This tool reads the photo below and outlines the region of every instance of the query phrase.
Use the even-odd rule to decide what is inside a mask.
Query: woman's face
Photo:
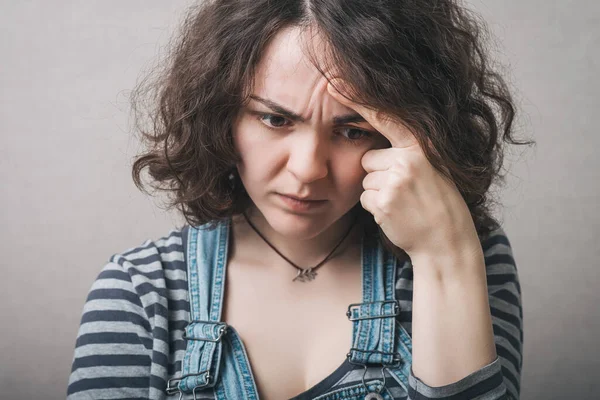
[[[387,147],[390,143],[365,121],[334,123],[336,117],[359,115],[351,109],[334,100],[328,93],[326,80],[304,56],[297,28],[290,28],[279,33],[269,45],[258,68],[255,87],[248,105],[241,110],[233,129],[234,142],[242,160],[237,166],[240,177],[249,196],[272,228],[283,235],[299,239],[313,237],[328,228],[348,212],[359,200],[363,190],[362,181],[366,174],[361,165],[361,157],[370,149]],[[305,211],[298,211],[286,204],[281,194],[326,201]],[[282,108],[298,116],[286,115]]]

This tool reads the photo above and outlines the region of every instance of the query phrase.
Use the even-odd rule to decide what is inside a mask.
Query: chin
[[[279,208],[274,207],[273,209],[263,213],[266,220],[273,230],[284,236],[294,239],[303,240],[312,238],[328,228],[331,224],[328,219],[318,214],[294,214]]]

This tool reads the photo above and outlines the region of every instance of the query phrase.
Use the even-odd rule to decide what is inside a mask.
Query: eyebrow
[[[250,95],[249,97],[263,104],[279,114],[281,114],[286,117],[295,122],[305,122],[305,119],[300,115],[292,111],[287,109],[280,105],[270,100],[262,98],[258,96],[254,95]],[[367,122],[362,115],[355,112],[349,114],[337,116],[333,116],[333,121],[334,125],[341,125],[351,123],[365,123]]]

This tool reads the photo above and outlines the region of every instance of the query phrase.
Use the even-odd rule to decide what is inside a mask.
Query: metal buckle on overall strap
[[[178,386],[181,380],[185,379],[186,377],[197,376],[201,375],[205,373],[205,383],[195,386],[192,391],[194,399],[196,399],[196,395],[195,391],[199,388],[207,387],[210,382],[211,377],[209,371],[207,370],[196,374],[197,373],[188,374],[181,376],[177,378],[172,378],[168,380],[167,384],[166,393],[169,395],[176,394],[177,392],[181,393],[179,399],[182,399],[183,393]]]
[[[361,381],[366,393],[365,399],[384,399],[380,393],[386,385],[385,369],[391,367],[398,367],[402,361],[400,353],[394,352],[387,352],[375,349],[367,350],[355,347],[351,347],[346,356],[349,363],[354,365],[361,366],[363,370]],[[382,301],[376,301],[350,304],[346,313],[349,320],[353,321],[354,329],[369,329],[371,322],[366,322],[367,326],[356,321],[370,320],[380,318],[394,318],[398,316],[400,311],[400,305],[398,300],[384,300]],[[371,391],[366,384],[365,378],[368,368],[367,363],[381,364],[381,385]],[[370,361],[372,355],[377,355],[378,360]],[[367,357],[358,356],[361,353]]]
[[[351,356],[352,358],[352,351],[375,354],[387,355],[392,356],[392,363],[375,363],[377,364],[381,364],[387,367],[397,367],[401,365],[402,361],[400,353],[384,352],[376,350],[362,350],[358,348],[352,347],[348,353],[347,353],[346,357],[349,363],[355,365],[366,366],[366,363],[363,363],[352,361]]]
[[[400,304],[398,300],[385,300],[381,301],[378,301],[349,304],[346,314],[350,321],[357,321],[374,319],[379,318],[394,318],[398,316],[400,312]],[[375,350],[369,350],[369,351],[354,347],[351,347],[347,355],[348,361],[352,364],[364,366],[365,364],[352,361],[352,352],[355,351],[355,352],[368,354],[367,358],[367,362],[371,355],[375,354],[379,354],[383,356],[391,356],[391,363],[386,363],[383,365],[392,366],[397,366],[401,362],[400,353],[392,353]],[[370,311],[374,305],[380,305],[380,306],[377,312]]]
[[[400,307],[398,300],[385,300],[383,301],[379,301],[359,303],[354,303],[349,305],[346,314],[349,320],[353,321],[370,319],[379,318],[384,318],[395,317],[399,315]],[[388,304],[393,304],[394,306],[391,311],[385,312],[378,315],[369,315],[368,311],[366,316],[360,316],[363,306],[370,306],[376,304],[381,304],[380,310],[384,310],[387,303]],[[352,317],[354,309],[358,311],[359,315],[358,317]]]
[[[183,339],[188,340],[193,340],[213,342],[219,342],[222,338],[225,333],[226,333],[229,326],[227,323],[223,322],[207,321],[197,320],[193,320],[187,325],[189,326],[195,323],[199,323],[212,324],[219,327],[218,332],[218,336],[214,339],[206,337],[202,337],[194,336],[190,337],[187,335],[188,329],[184,329],[183,335]]]
[[[182,336],[185,341],[192,340],[216,343],[221,341],[224,335],[227,333],[229,325],[223,322],[197,320],[193,320],[185,328]],[[183,393],[179,387],[180,382],[187,377],[198,376],[204,375],[204,382],[194,386],[192,391],[194,400],[196,398],[196,390],[207,387],[211,384],[211,379],[210,370],[205,370],[197,373],[192,373],[169,379],[167,382],[166,393],[169,395],[180,393],[179,399],[182,399]],[[216,338],[214,335],[209,337],[202,337],[195,334],[189,336],[188,332],[195,323],[201,323],[211,325],[218,327]]]

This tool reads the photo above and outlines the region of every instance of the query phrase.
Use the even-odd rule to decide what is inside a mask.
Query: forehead
[[[308,30],[302,30],[298,27],[289,27],[280,31],[268,44],[257,67],[255,82],[254,93],[287,104],[293,104],[295,99],[306,99],[311,97],[320,90],[326,91],[327,80],[309,60],[306,46],[310,46],[312,52],[318,56],[322,47],[321,39],[317,36],[312,35]],[[329,75],[326,69],[324,74]]]

